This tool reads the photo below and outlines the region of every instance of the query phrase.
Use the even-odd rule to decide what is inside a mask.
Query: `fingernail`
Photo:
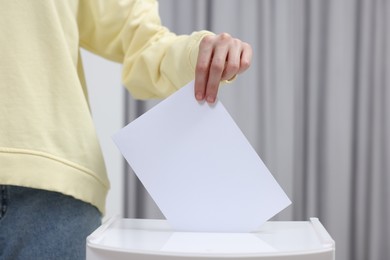
[[[198,101],[200,101],[204,98],[203,97],[202,93],[199,92],[195,94],[197,95],[195,96]]]
[[[210,103],[214,103],[215,99],[213,97],[209,96],[207,98],[207,102]]]

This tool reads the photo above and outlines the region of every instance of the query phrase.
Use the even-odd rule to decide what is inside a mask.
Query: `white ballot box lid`
[[[131,260],[155,260],[208,259],[212,260],[227,259],[294,260],[335,260],[335,242],[317,218],[312,218],[308,221],[269,221],[262,225],[257,231],[249,233],[215,233],[193,232],[176,232],[172,230],[166,220],[128,219],[111,218],[107,221],[87,238],[87,260],[120,260],[124,259]]]

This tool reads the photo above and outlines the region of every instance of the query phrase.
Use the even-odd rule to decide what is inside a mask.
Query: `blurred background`
[[[249,71],[242,75],[233,83],[222,88],[219,97],[274,176],[289,196],[293,204],[275,217],[274,220],[307,220],[311,217],[318,217],[336,242],[336,257],[341,260],[390,260],[390,136],[390,1],[382,0],[264,0],[159,0],[162,23],[177,34],[188,34],[195,30],[207,29],[217,33],[226,32],[251,44],[254,51],[253,63]],[[121,66],[83,51],[84,64],[89,87],[92,111],[103,150],[112,187],[107,200],[107,217],[115,215],[140,218],[164,218],[111,141],[111,136],[122,127],[155,105],[159,101],[136,101],[120,86]]]

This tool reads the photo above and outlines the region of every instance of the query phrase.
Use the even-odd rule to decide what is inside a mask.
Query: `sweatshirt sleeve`
[[[154,0],[80,0],[78,19],[80,46],[99,55],[111,60],[123,63],[122,82],[135,98],[144,99],[166,97],[179,88],[194,78],[195,67],[198,53],[199,43],[203,37],[213,33],[206,31],[195,32],[190,35],[176,35],[161,24],[158,12],[158,3]]]

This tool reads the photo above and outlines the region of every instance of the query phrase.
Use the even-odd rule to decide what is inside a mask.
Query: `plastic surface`
[[[109,220],[87,238],[87,260],[99,260],[108,259],[113,260],[132,259],[136,260],[199,259],[210,259],[214,260],[225,259],[299,260],[334,260],[335,243],[318,219],[313,218],[309,221],[291,222],[266,222],[257,232],[247,233],[211,233],[177,232],[172,231],[165,220],[115,219]]]

